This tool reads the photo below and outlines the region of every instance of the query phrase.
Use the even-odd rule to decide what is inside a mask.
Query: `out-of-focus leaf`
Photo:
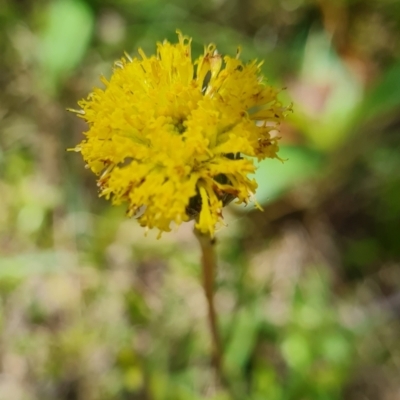
[[[350,345],[348,339],[342,335],[338,333],[334,332],[334,333],[327,334],[322,343],[322,351],[324,356],[330,363],[339,365],[346,364],[350,361],[349,358],[351,357],[352,353]]]
[[[156,370],[154,370],[150,378],[149,383],[149,387],[152,398],[157,399],[166,399],[166,398],[165,394],[169,392],[169,381],[168,376],[167,376],[163,373]]]
[[[357,120],[358,122],[368,120],[378,116],[382,114],[389,113],[395,109],[400,107],[400,60],[385,72],[374,88],[370,90],[367,94],[358,114]]]
[[[0,279],[7,278],[21,278],[38,274],[52,272],[62,272],[68,270],[68,266],[72,264],[73,255],[67,252],[44,251],[30,254],[29,253],[7,257],[0,257]]]
[[[136,366],[130,368],[125,372],[124,376],[124,380],[125,386],[128,390],[133,392],[139,390],[143,384],[143,370]]]
[[[319,32],[311,32],[304,47],[303,58],[303,65],[298,82],[289,87],[294,103],[294,112],[290,119],[310,141],[314,147],[324,151],[330,151],[340,146],[351,133],[350,126],[354,118],[354,114],[362,99],[363,89],[360,83],[349,70],[338,55],[332,46],[331,39],[327,34]]]
[[[148,319],[150,315],[150,310],[149,310],[143,297],[142,297],[136,292],[132,291],[127,293],[125,297],[125,300],[128,316],[133,323],[145,323]]]
[[[259,368],[255,370],[253,381],[254,392],[258,395],[255,399],[262,399],[277,400],[283,398],[283,393],[284,389],[280,383],[275,370],[271,367],[267,367],[263,366],[263,368]]]
[[[285,339],[281,345],[281,350],[284,357],[287,363],[294,369],[301,369],[308,366],[313,361],[309,346],[307,339],[303,334],[299,333],[292,333]]]
[[[306,180],[316,175],[321,167],[323,159],[321,154],[308,148],[297,146],[281,146],[279,154],[281,158],[286,159],[283,163],[276,159],[267,159],[259,163],[258,169],[255,174],[255,178],[259,185],[256,194],[256,199],[261,205],[277,198],[288,190]],[[243,210],[250,210],[254,207],[247,207]]]
[[[242,369],[248,360],[254,347],[259,329],[261,321],[258,315],[257,310],[253,307],[248,307],[248,308],[240,310],[236,318],[234,331],[231,339],[227,346],[224,361],[226,368],[234,375]]]
[[[53,94],[55,94],[61,81],[81,60],[87,48],[93,31],[94,19],[92,12],[85,3],[79,0],[58,0],[50,3],[46,12],[46,25],[40,36],[40,66],[44,88]]]

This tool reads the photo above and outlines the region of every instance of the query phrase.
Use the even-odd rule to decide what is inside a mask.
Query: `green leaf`
[[[68,271],[69,260],[72,260],[73,255],[68,252],[44,251],[38,252],[28,253],[7,257],[0,257],[0,279],[13,278],[20,279],[34,275],[50,273],[58,273]]]
[[[231,339],[228,343],[224,359],[224,363],[228,371],[233,375],[238,374],[243,368],[250,357],[256,343],[258,333],[261,323],[261,321],[256,310],[252,307],[248,307],[245,309],[240,310],[235,318],[237,318],[234,331]]]
[[[360,82],[356,80],[343,61],[332,46],[331,38],[326,33],[317,31],[311,30],[303,49],[303,65],[298,78],[297,89],[295,84],[293,91],[294,112],[290,117],[290,121],[306,136],[313,147],[325,152],[329,152],[341,146],[351,133],[351,125],[354,115],[362,100],[363,88]]]
[[[277,198],[284,193],[295,186],[317,175],[322,163],[323,159],[321,154],[306,147],[294,146],[281,146],[279,156],[285,160],[283,163],[276,159],[267,159],[259,163],[258,168],[255,174],[255,178],[258,184],[258,188],[256,194],[256,199],[261,205]],[[253,209],[253,207],[248,207],[245,209]]]
[[[383,114],[389,113],[395,109],[400,107],[400,60],[385,72],[374,88],[369,91],[359,111],[357,120],[368,120]]]
[[[302,369],[308,367],[312,361],[312,357],[311,352],[310,345],[306,338],[303,334],[299,333],[292,333],[287,337],[285,338],[281,345],[281,349],[283,356],[288,364],[295,369]]]
[[[46,22],[45,27],[40,36],[40,66],[44,88],[52,94],[55,94],[60,84],[70,71],[78,65],[85,53],[91,38],[94,24],[94,18],[92,12],[85,3],[79,0],[57,0],[50,3],[45,16]]]
[[[335,364],[341,365],[349,363],[352,354],[352,350],[350,345],[347,339],[339,332],[333,332],[328,334],[323,338],[322,347],[322,351],[324,356],[330,363]]]

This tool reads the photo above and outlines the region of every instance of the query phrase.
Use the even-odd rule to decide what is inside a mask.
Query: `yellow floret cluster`
[[[196,219],[196,227],[200,232],[213,236],[217,225],[222,221],[222,208],[235,198],[238,203],[247,203],[256,191],[257,183],[250,176],[255,170],[254,159],[277,158],[277,137],[271,138],[271,132],[276,131],[286,109],[277,100],[278,91],[267,85],[260,71],[260,64],[255,61],[245,63],[239,59],[239,51],[236,57],[221,56],[213,43],[205,47],[204,54],[193,62],[191,55],[191,39],[178,32],[178,43],[171,44],[167,41],[157,44],[157,54],[149,57],[139,48],[140,59],[127,56],[116,63],[113,74],[109,81],[102,77],[105,89],[95,89],[86,99],[79,102],[81,110],[75,112],[88,123],[89,129],[85,134],[86,138],[74,150],[80,152],[88,166],[98,177],[100,195],[110,198],[114,204],[127,203],[129,216],[136,216],[142,226],[170,232],[172,222],[178,225],[191,219]]]

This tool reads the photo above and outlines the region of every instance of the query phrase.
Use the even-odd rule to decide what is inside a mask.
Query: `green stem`
[[[218,331],[217,320],[217,314],[215,309],[214,300],[215,278],[217,267],[217,262],[215,250],[215,239],[211,238],[210,235],[203,234],[195,228],[194,233],[200,244],[202,255],[201,261],[203,274],[203,287],[207,301],[209,329],[211,334],[213,349],[213,364],[215,369],[217,381],[227,390],[232,400],[242,400],[245,398],[237,389],[232,386],[230,381],[224,371],[223,362],[223,348],[221,339]]]
[[[202,256],[203,286],[207,302],[208,312],[208,319],[213,345],[213,361],[219,381],[223,382],[224,380],[222,370],[222,358],[223,352],[217,326],[217,316],[214,303],[214,291],[216,268],[217,264],[215,250],[215,240],[208,235],[203,234],[196,229],[193,231],[199,242],[202,252]]]

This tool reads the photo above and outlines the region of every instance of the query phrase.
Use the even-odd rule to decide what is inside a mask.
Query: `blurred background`
[[[94,177],[85,167],[79,154],[64,151],[82,141],[85,123],[66,110],[100,84],[99,75],[111,75],[113,62],[127,52],[135,57],[138,46],[153,55],[156,41],[176,39],[176,28],[193,37],[193,52],[197,58],[205,43],[215,42],[220,52],[234,54],[238,45],[243,47],[242,59],[264,59],[263,71],[273,85],[285,88],[280,97],[285,104],[293,103],[294,111],[282,127],[281,156],[288,161],[268,160],[261,163],[256,177],[259,183],[257,197],[265,212],[232,206],[223,213],[228,225],[217,233],[219,264],[216,299],[225,354],[225,367],[236,393],[248,400],[400,400],[400,2],[395,0],[193,0],[131,0],[0,0],[0,400],[130,400],[231,399],[225,389],[215,384],[205,302],[201,286],[200,254],[189,223],[156,241],[154,232],[145,237],[136,220],[126,220],[123,207],[113,207],[98,195]]]

